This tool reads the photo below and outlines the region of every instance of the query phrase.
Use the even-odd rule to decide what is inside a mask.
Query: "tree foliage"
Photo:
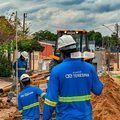
[[[110,47],[111,46],[110,43],[110,39],[112,39],[108,36],[104,36],[103,39],[103,45],[106,49]]]
[[[100,46],[101,47],[102,46],[108,49],[108,48],[112,47],[116,47],[118,43],[117,37],[116,34],[111,35],[111,37],[109,36],[102,36],[101,33],[93,31],[90,31],[88,34],[88,38],[90,41],[95,40],[96,46]]]
[[[46,40],[51,41],[56,41],[58,37],[57,36],[57,35],[47,30],[43,31],[43,30],[38,31],[40,32],[36,32],[33,34],[34,38],[34,39],[38,40],[42,40],[42,41]]]
[[[4,17],[6,16],[0,16],[0,43],[1,43],[12,40],[13,38],[14,40],[15,34],[15,27]]]
[[[102,36],[100,32],[90,31],[88,34],[88,39],[91,41],[95,40],[93,41],[95,41],[95,45],[98,46],[102,46]]]
[[[7,58],[6,54],[7,52],[5,51],[11,51],[11,46],[10,48],[11,43],[10,40],[9,42],[1,44],[0,47],[0,76],[3,77],[9,77],[12,73],[12,68],[11,61]]]
[[[11,62],[7,59],[5,55],[0,55],[0,77],[9,77],[12,73],[12,69],[11,71],[12,67]]]
[[[111,37],[107,36],[104,36],[103,39],[103,45],[106,49],[111,48],[112,51],[117,51],[117,49],[118,43],[117,45],[118,40],[117,42],[117,37],[112,35]]]
[[[23,39],[25,40],[20,40],[18,43],[18,50],[21,51],[26,51],[32,53],[30,52],[37,51],[43,51],[44,49],[44,47],[40,45],[38,41],[34,39]]]
[[[6,42],[2,44],[0,44],[0,55],[3,55],[5,53],[3,52],[7,52],[6,51],[10,53],[11,52],[15,49],[15,42],[13,41],[9,41],[7,42]],[[14,44],[14,45],[13,46],[13,44]]]

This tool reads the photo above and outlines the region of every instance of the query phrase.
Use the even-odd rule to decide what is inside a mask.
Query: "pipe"
[[[45,78],[46,77],[42,76],[37,79],[31,79],[31,85],[37,85],[44,84],[48,82]],[[0,94],[6,93],[6,92],[10,91],[11,87],[12,89],[12,84],[11,84],[7,86],[5,86],[5,87],[0,89]]]
[[[10,91],[10,90],[12,86],[13,85],[6,87],[0,89],[0,92],[1,94],[6,92]]]
[[[45,76],[49,74],[49,71],[41,71],[40,73],[34,74],[32,76],[29,77],[31,78],[31,83],[32,85],[40,85],[40,84],[43,84],[49,82],[45,79]],[[10,91],[11,88],[12,88],[12,84],[8,85],[0,89],[0,92],[2,94],[6,92]],[[40,75],[41,75],[41,76]],[[39,77],[40,76],[40,77]],[[37,77],[38,77],[38,78]]]

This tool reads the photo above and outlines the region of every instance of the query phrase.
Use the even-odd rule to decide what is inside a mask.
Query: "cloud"
[[[85,1],[83,0],[65,0],[67,1],[63,0],[62,1],[58,1],[57,4],[59,4],[63,6],[68,6],[81,4],[81,3]]]
[[[119,4],[113,5],[110,4],[99,6],[98,12],[106,12],[118,10],[120,9],[120,2]]]
[[[27,14],[27,18],[26,20],[31,24],[30,29],[31,27],[31,32],[33,32],[37,31],[41,29],[45,30],[46,29],[50,30],[55,32],[58,28],[71,29],[92,29],[96,26],[100,26],[104,24],[106,24],[120,22],[120,1],[118,0],[72,0],[26,0],[11,0],[3,1],[1,0],[0,3],[0,15],[6,15],[6,13],[9,13],[13,11],[18,11],[18,16],[22,21],[23,13],[26,12]]]
[[[120,10],[120,6],[119,8],[120,4],[120,1],[119,0],[113,1],[115,0],[103,0],[105,1],[99,0],[86,0],[86,2],[84,2],[81,4],[79,5],[81,6],[77,6],[76,9],[81,10],[87,11],[93,13],[99,13],[108,12],[116,10]]]

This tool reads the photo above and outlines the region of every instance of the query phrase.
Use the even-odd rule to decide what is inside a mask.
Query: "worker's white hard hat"
[[[30,80],[30,76],[27,74],[22,74],[20,78],[20,81],[25,82]]]
[[[21,55],[26,59],[28,59],[28,53],[26,51],[22,51],[24,52],[21,52]]]
[[[57,48],[60,49],[71,45],[76,45],[76,43],[72,36],[70,35],[64,35],[59,38],[58,39],[58,44]],[[77,46],[75,46],[75,47],[76,47]]]

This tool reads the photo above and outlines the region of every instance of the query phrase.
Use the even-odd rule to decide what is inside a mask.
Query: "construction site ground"
[[[120,79],[117,78],[107,74],[105,74],[101,76],[100,79],[104,84],[104,89],[101,95],[99,96],[94,96],[92,93],[92,102],[93,112],[94,120],[120,120]],[[5,93],[1,95],[0,100],[0,120],[20,120],[21,117],[17,110],[16,95],[12,101],[12,103],[7,103],[6,101],[7,97],[7,93]],[[1,88],[10,84],[12,83],[9,80],[9,79],[6,80],[2,78],[1,80],[0,78],[0,88]],[[43,80],[43,74],[37,75],[38,74],[34,75],[32,79],[41,80],[39,79]],[[43,103],[43,102],[40,98],[40,104],[44,104]],[[42,105],[40,107],[42,111]]]

